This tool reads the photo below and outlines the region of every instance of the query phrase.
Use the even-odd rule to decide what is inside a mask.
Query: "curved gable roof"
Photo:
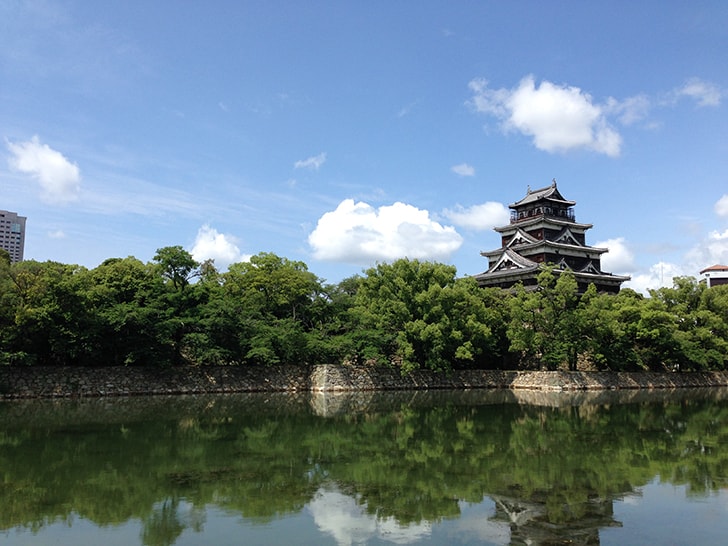
[[[486,273],[489,274],[504,270],[521,269],[531,269],[537,267],[538,264],[509,249],[506,249],[495,263],[490,267]]]
[[[534,244],[540,241],[523,230],[519,228],[509,241],[506,246],[506,248],[512,248],[510,247],[526,244]]]
[[[546,200],[563,204],[568,206],[572,206],[576,204],[575,201],[566,200],[558,191],[556,182],[554,179],[550,186],[549,186],[535,190],[528,189],[527,195],[517,202],[509,205],[509,208],[517,208],[531,203],[535,203],[539,201]]]

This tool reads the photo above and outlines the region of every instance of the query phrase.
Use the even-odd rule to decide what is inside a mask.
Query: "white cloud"
[[[478,230],[488,230],[500,225],[508,224],[510,217],[509,209],[503,204],[496,202],[487,202],[485,203],[466,208],[458,205],[453,209],[444,209],[443,214],[454,224],[467,229]]]
[[[317,170],[325,163],[326,159],[326,153],[322,152],[320,155],[314,156],[308,158],[304,160],[299,160],[294,163],[294,168],[298,169],[303,168]]]
[[[459,501],[460,516],[453,522],[453,530],[449,536],[458,537],[451,542],[489,544],[507,544],[512,543],[511,524],[510,518],[497,520],[491,516],[495,514],[499,504],[490,498],[484,497],[480,503],[472,504],[465,501]],[[530,510],[526,513],[520,512],[527,517],[535,512]],[[461,536],[464,540],[458,540]]]
[[[400,258],[445,260],[462,245],[462,238],[453,227],[441,225],[429,218],[429,212],[400,202],[377,209],[364,202],[355,203],[353,199],[346,199],[339,204],[336,210],[325,213],[318,221],[317,226],[308,238],[316,259],[369,265],[374,261],[390,261]]]
[[[662,260],[646,269],[636,267],[634,263],[634,256],[626,241],[622,238],[618,238],[596,243],[597,247],[609,247],[610,252],[602,256],[602,269],[620,274],[626,273],[631,275],[631,280],[622,285],[642,293],[647,294],[648,289],[655,289],[665,286],[672,287],[674,277],[699,277],[699,272],[707,267],[718,264],[728,264],[728,229],[721,231],[715,230],[699,238],[697,243],[674,263]],[[714,206],[716,214],[721,217],[728,217],[728,193],[719,199]]]
[[[401,524],[393,517],[382,518],[367,512],[366,504],[359,503],[355,498],[336,491],[320,489],[308,504],[307,509],[310,513],[315,523],[321,531],[332,536],[338,545],[364,544],[376,539],[377,542],[387,542],[397,544],[409,544],[423,541],[431,535],[432,529],[431,523],[426,520],[405,525]]]
[[[470,165],[466,163],[462,163],[451,167],[451,171],[461,176],[467,176],[471,177],[475,175],[475,169]]]
[[[619,101],[613,98],[607,99],[604,109],[605,113],[616,115],[620,123],[624,125],[631,125],[646,118],[651,108],[652,104],[651,100],[646,95],[642,94]]]
[[[419,99],[408,104],[399,110],[396,117],[400,118],[404,117],[410,114],[412,110],[419,102]]]
[[[682,262],[685,266],[687,270],[684,275],[697,276],[700,270],[715,264],[724,264],[728,263],[728,229],[721,231],[713,231],[709,233],[706,238],[692,248],[685,256]]]
[[[722,232],[714,231],[709,233],[707,238],[703,244],[696,247],[687,253],[684,266],[684,270],[680,275],[698,277],[701,270],[716,264],[728,264],[728,229]]]
[[[728,217],[728,194],[725,194],[715,203],[714,208],[716,214],[721,217]]]
[[[728,229],[721,232],[712,230],[707,236],[684,255],[679,264],[661,261],[653,265],[645,272],[632,273],[632,280],[623,285],[643,293],[647,293],[647,289],[654,289],[663,286],[672,286],[674,277],[685,276],[698,278],[701,270],[712,265],[728,263]]]
[[[721,101],[723,93],[716,85],[696,78],[692,78],[681,87],[675,91],[675,97],[687,96],[697,101],[698,106],[718,106]]]
[[[7,146],[12,155],[8,161],[10,168],[14,170],[31,176],[39,182],[42,190],[41,197],[46,201],[53,203],[62,203],[74,200],[78,197],[81,179],[79,167],[70,161],[61,153],[40,142],[38,135],[32,137],[29,141],[17,143],[7,142]]]
[[[66,237],[66,234],[61,230],[54,230],[56,231],[51,231],[47,233],[48,237],[52,239],[62,239]]]
[[[594,245],[599,248],[608,248],[610,251],[602,255],[601,260],[601,270],[608,272],[612,272],[620,274],[629,273],[635,269],[634,255],[623,237],[620,237],[598,242]]]
[[[662,287],[669,287],[673,285],[673,278],[680,276],[697,276],[697,272],[686,272],[685,267],[667,262],[659,262],[651,266],[647,272],[633,274],[631,280],[623,284],[624,288],[630,288],[640,293],[647,294],[649,289],[656,289]]]
[[[215,229],[208,225],[203,225],[198,231],[194,244],[190,253],[196,261],[201,262],[209,259],[213,259],[217,270],[225,270],[230,264],[248,260],[251,256],[241,254],[234,237],[220,233]]]
[[[508,131],[514,130],[532,137],[534,145],[539,149],[549,152],[564,152],[574,149],[585,148],[614,157],[619,155],[622,141],[621,137],[609,124],[606,117],[604,107],[594,103],[591,96],[577,87],[557,85],[544,80],[537,88],[533,76],[526,76],[515,89],[489,89],[486,80],[478,79],[471,81],[469,86],[474,95],[469,102],[476,111],[494,116],[500,120],[502,129]]]
[[[543,80],[538,87],[532,75],[521,80],[517,87],[510,89],[490,89],[486,79],[474,79],[468,85],[474,96],[467,102],[475,111],[489,115],[499,120],[501,129],[506,132],[515,131],[533,138],[534,145],[539,149],[549,152],[564,152],[575,149],[589,149],[614,157],[620,154],[623,139],[610,122],[611,118],[626,126],[645,120],[653,108],[674,106],[684,97],[695,100],[699,107],[719,105],[725,93],[718,85],[696,78],[690,79],[683,85],[663,94],[658,98],[649,96],[643,93],[621,100],[609,97],[602,103],[596,103],[589,94],[574,86],[561,85]],[[656,128],[660,123],[647,120],[644,128]]]
[[[726,230],[722,232],[715,231],[711,232],[709,236],[709,240],[716,241],[724,241],[728,242],[728,230]]]

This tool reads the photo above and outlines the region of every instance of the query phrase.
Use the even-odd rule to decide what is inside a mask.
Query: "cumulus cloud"
[[[653,265],[645,272],[633,274],[631,280],[625,283],[623,286],[647,295],[649,289],[656,289],[662,287],[668,287],[672,286],[674,277],[689,275],[696,276],[696,272],[686,273],[684,268],[676,264],[661,261]]]
[[[703,238],[689,251],[686,254],[681,262],[686,270],[684,275],[697,276],[699,271],[712,265],[721,264],[728,264],[728,229],[721,230],[712,230]],[[728,194],[725,194],[715,203],[714,208],[716,214],[720,217],[724,218],[728,217]]]
[[[428,211],[399,202],[376,209],[367,203],[346,199],[333,211],[327,212],[319,219],[316,227],[307,239],[317,259],[367,265],[375,261],[390,261],[400,258],[445,260],[462,245],[462,238],[453,227],[441,225],[430,218]]]
[[[451,167],[451,171],[458,175],[463,177],[467,176],[471,177],[475,175],[475,171],[474,167],[466,163],[462,163]]]
[[[692,78],[686,82],[683,86],[677,89],[674,93],[677,98],[682,97],[688,97],[697,101],[698,106],[719,106],[723,94],[719,87],[714,84],[702,80],[697,78]]]
[[[321,531],[332,536],[339,545],[363,544],[373,540],[398,544],[405,544],[416,543],[426,539],[431,535],[432,530],[431,523],[426,520],[406,525],[399,524],[392,516],[384,518],[368,513],[366,507],[353,498],[338,491],[332,491],[320,489],[308,504],[307,509],[310,513],[315,523]]]
[[[476,230],[487,230],[492,229],[496,226],[507,224],[510,220],[510,214],[508,208],[501,203],[495,202],[487,202],[482,204],[472,206],[467,208],[458,205],[453,209],[445,209],[443,213],[453,224],[467,229]]]
[[[681,262],[687,271],[683,275],[697,276],[699,271],[712,265],[719,264],[728,264],[728,228],[722,231],[714,230],[708,233],[706,237],[697,244],[686,254]]]
[[[728,229],[710,231],[699,239],[676,263],[662,260],[646,269],[642,268],[636,269],[632,262],[634,256],[625,241],[621,238],[600,242],[596,246],[609,248],[610,252],[602,256],[602,270],[620,273],[630,273],[632,279],[623,285],[645,294],[650,289],[655,289],[664,286],[672,286],[674,277],[688,276],[697,278],[701,270],[716,264],[728,264]],[[714,210],[718,217],[728,218],[728,194],[724,194],[714,205]]]
[[[303,160],[299,160],[294,163],[294,168],[299,169],[306,169],[317,170],[325,163],[326,159],[326,153],[322,151],[319,155],[313,156]]]
[[[214,260],[215,266],[220,270],[226,269],[230,264],[248,260],[250,256],[241,253],[236,243],[236,239],[232,236],[219,233],[217,230],[208,225],[203,225],[198,231],[194,244],[190,252],[195,260],[201,262],[210,259]]]
[[[721,231],[712,231],[682,257],[679,263],[661,261],[649,267],[646,271],[642,271],[632,274],[632,280],[625,284],[625,286],[647,294],[647,289],[654,289],[663,286],[672,286],[674,277],[685,276],[697,278],[701,270],[712,265],[721,264],[728,264],[728,229]]]
[[[724,194],[716,203],[714,206],[715,213],[721,217],[728,217],[728,194]]]
[[[7,146],[12,155],[8,161],[10,168],[15,171],[29,175],[39,182],[42,191],[41,196],[44,200],[53,203],[62,203],[74,200],[78,197],[81,179],[79,167],[70,161],[61,153],[40,142],[37,134],[28,141],[16,143],[7,142]]]
[[[635,266],[635,258],[632,251],[623,237],[620,237],[598,242],[594,245],[599,248],[608,248],[610,251],[602,255],[601,260],[601,267],[603,271],[610,272],[615,272],[619,274],[628,273],[634,270]]]
[[[721,232],[719,231],[713,231],[709,233],[705,247],[704,257],[701,262],[701,269],[706,266],[717,264],[728,264],[728,229]]]
[[[619,155],[622,141],[621,136],[608,122],[604,107],[594,103],[591,96],[577,87],[558,85],[544,80],[538,87],[532,76],[526,76],[515,89],[490,89],[485,79],[473,79],[468,86],[474,94],[469,102],[476,111],[493,116],[500,120],[502,129],[506,131],[516,131],[533,138],[534,145],[539,149],[549,152],[564,152],[574,149],[585,148],[614,157]]]
[[[684,98],[694,99],[699,107],[719,105],[725,93],[720,87],[710,82],[695,77],[657,98],[640,94],[621,100],[609,97],[602,103],[596,103],[589,94],[574,86],[560,85],[545,80],[537,86],[533,76],[527,76],[513,89],[490,89],[486,79],[474,79],[468,84],[473,97],[467,102],[475,111],[495,117],[504,131],[515,131],[531,137],[536,147],[548,152],[562,152],[581,148],[588,149],[614,157],[621,153],[622,137],[610,123],[610,118],[626,126],[634,124],[645,119],[655,106],[673,106]],[[656,123],[648,123],[645,127],[654,127]]]

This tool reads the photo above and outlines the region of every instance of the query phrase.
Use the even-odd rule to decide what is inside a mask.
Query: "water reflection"
[[[179,545],[215,541],[281,542],[330,541],[339,544],[384,543],[599,544],[605,536],[631,542],[613,508],[625,498],[638,498],[641,487],[658,481],[686,488],[685,501],[716,499],[728,486],[728,390],[708,390],[551,393],[476,391],[337,394],[269,394],[48,401],[0,402],[0,526],[7,541],[34,533],[34,543],[54,542],[58,521],[72,530],[81,528],[79,521],[92,522],[101,533],[124,532],[127,543]],[[230,529],[229,516],[234,515],[236,529],[221,539],[221,529]],[[286,526],[295,517],[297,526]]]
[[[375,514],[367,513],[367,509],[353,497],[340,492],[336,488],[322,487],[316,493],[307,508],[318,528],[323,532],[331,535],[338,544],[359,544],[366,543],[374,539],[384,539],[399,544],[408,544],[417,542],[431,536],[432,524],[428,521],[414,522],[404,525],[391,516],[387,517],[379,517]]]

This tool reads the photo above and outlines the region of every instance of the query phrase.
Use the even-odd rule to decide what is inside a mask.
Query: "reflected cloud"
[[[315,522],[321,531],[330,535],[336,540],[339,545],[346,546],[365,543],[374,537],[398,544],[411,544],[423,539],[431,534],[432,527],[430,522],[422,522],[417,524],[401,525],[392,517],[382,518],[366,513],[366,505],[362,505],[354,498],[333,489],[320,488],[307,507]]]

